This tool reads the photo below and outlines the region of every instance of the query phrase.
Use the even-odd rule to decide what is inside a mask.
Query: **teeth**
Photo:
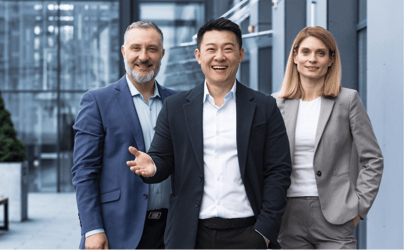
[[[212,68],[217,69],[226,69],[226,67],[213,66],[215,67]]]

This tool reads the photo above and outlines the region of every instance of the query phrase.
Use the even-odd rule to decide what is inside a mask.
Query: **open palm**
[[[155,171],[155,168],[152,160],[150,156],[143,152],[139,151],[135,148],[131,146],[130,148],[129,146],[129,152],[135,156],[135,160],[129,161],[127,161],[127,164],[130,168],[130,170],[140,176],[146,177],[150,177],[154,175]]]

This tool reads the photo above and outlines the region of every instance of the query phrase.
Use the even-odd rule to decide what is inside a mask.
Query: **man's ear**
[[[195,49],[194,53],[195,57],[199,64],[201,64],[200,61],[200,52],[198,48],[196,49]]]
[[[121,52],[124,59],[125,57],[125,48],[123,44],[121,47]]]
[[[242,62],[245,54],[245,52],[244,48],[241,48],[240,51],[240,64]]]
[[[165,49],[162,49],[162,53],[161,58],[164,57],[165,53]]]

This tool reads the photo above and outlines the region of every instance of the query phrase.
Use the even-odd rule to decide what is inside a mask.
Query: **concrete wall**
[[[403,80],[404,61],[403,46],[404,8],[402,0],[390,0],[388,1],[368,1],[367,16],[368,42],[367,55],[368,53],[367,92],[368,101],[367,106],[368,113],[372,122],[375,133],[382,150],[384,158],[384,172],[379,193],[373,206],[368,215],[367,240],[367,247],[371,249],[403,249],[403,170],[404,144],[403,130],[404,116],[403,93]]]
[[[23,163],[0,163],[0,197],[8,197],[9,221],[15,222],[19,222],[23,220],[27,219],[28,214],[27,210],[28,206],[27,202],[28,184],[28,169],[27,164]],[[4,215],[3,213],[4,209],[1,209],[0,214],[0,220],[3,221]]]

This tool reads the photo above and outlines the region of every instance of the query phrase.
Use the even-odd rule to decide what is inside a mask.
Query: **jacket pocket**
[[[105,193],[101,194],[100,196],[100,200],[101,204],[114,201],[119,200],[120,196],[120,189],[116,190],[115,190]]]

